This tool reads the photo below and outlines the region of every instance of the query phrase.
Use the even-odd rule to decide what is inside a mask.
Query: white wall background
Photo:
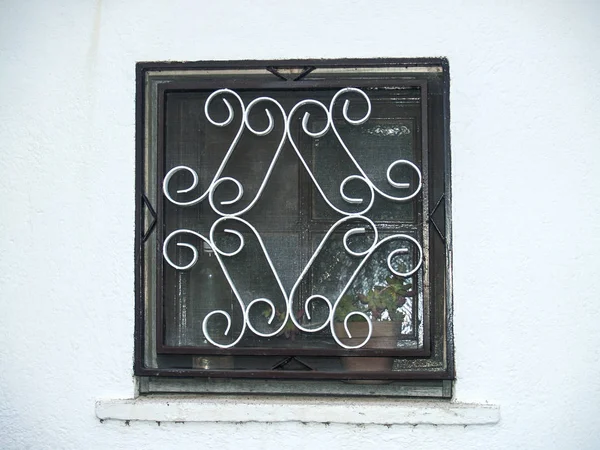
[[[600,3],[592,1],[475,2],[314,0],[198,1],[3,1],[0,9],[0,449],[43,448],[201,448],[276,449],[286,448],[537,449],[600,449],[600,301],[599,297],[600,189]],[[446,56],[450,60],[455,251],[456,400],[500,404],[502,421],[493,426],[365,426],[281,424],[174,424],[99,422],[93,413],[98,398],[125,398],[133,396],[132,357],[133,348],[134,124],[134,64],[140,60]]]

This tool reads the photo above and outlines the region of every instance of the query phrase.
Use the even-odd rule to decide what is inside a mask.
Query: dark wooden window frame
[[[134,371],[140,378],[141,392],[197,391],[202,392],[337,393],[356,395],[419,395],[448,397],[451,393],[451,381],[454,377],[452,325],[450,156],[449,145],[449,76],[447,60],[440,58],[421,58],[415,59],[335,60],[221,61],[185,63],[177,62],[137,63],[136,95],[136,224],[135,247],[136,314]],[[437,243],[438,260],[443,259],[443,267],[433,267],[426,289],[434,289],[427,303],[431,340],[427,339],[422,350],[404,353],[401,358],[417,361],[425,369],[400,371],[385,374],[295,371],[291,370],[211,370],[158,368],[147,362],[148,351],[164,351],[160,330],[155,339],[148,336],[148,320],[160,321],[160,300],[157,307],[148,302],[148,268],[144,265],[145,244],[157,232],[161,243],[160,216],[163,206],[163,196],[157,192],[152,202],[145,183],[148,177],[164,175],[162,143],[156,141],[158,174],[148,173],[148,142],[161,134],[153,135],[148,122],[148,108],[157,107],[158,127],[162,127],[162,99],[166,90],[208,88],[301,89],[308,90],[320,87],[347,87],[348,79],[328,78],[324,81],[312,76],[324,69],[335,72],[358,68],[367,72],[354,87],[411,85],[420,87],[422,93],[423,123],[423,137],[428,153],[428,161],[423,168],[423,183],[428,185],[427,197],[423,201],[423,222],[430,229],[424,247],[428,252],[431,239],[443,242],[443,249]],[[180,81],[175,74],[229,70],[261,70],[270,77],[256,81],[239,76],[222,86],[206,75],[192,81]],[[357,386],[340,385],[340,380],[394,380],[392,384],[364,390]],[[202,354],[252,354],[251,348],[224,352],[219,349],[212,349]],[[154,97],[148,92],[151,76],[158,80]],[[278,379],[279,388],[265,385],[264,379]],[[354,350],[352,355],[374,355],[370,350]],[[213,384],[214,379],[228,380],[230,384]],[[175,353],[191,353],[183,349],[170,349]],[[428,70],[438,70],[435,76],[428,77]],[[369,68],[378,71],[376,77],[369,73]],[[158,277],[156,290],[160,293],[160,275]],[[157,254],[156,264],[160,267],[161,259]],[[278,355],[285,356],[286,352],[274,351]],[[339,355],[345,352],[336,351],[331,354]],[[158,312],[149,313],[154,306]]]

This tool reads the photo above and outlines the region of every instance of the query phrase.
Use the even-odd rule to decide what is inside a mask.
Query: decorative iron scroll
[[[374,204],[376,194],[397,202],[405,202],[415,198],[422,189],[422,173],[413,162],[403,159],[396,160],[389,165],[386,172],[387,183],[394,189],[410,192],[406,195],[393,196],[377,187],[362,168],[340,135],[333,119],[333,110],[340,96],[347,93],[358,95],[366,102],[367,110],[362,118],[351,119],[348,114],[350,100],[346,99],[342,108],[343,119],[350,125],[360,126],[369,119],[371,112],[371,101],[363,90],[348,87],[340,90],[333,97],[328,107],[319,101],[311,99],[302,100],[295,105],[288,114],[277,100],[269,97],[257,97],[246,106],[238,93],[228,89],[221,89],[214,92],[206,99],[204,112],[207,119],[213,126],[226,127],[233,122],[235,115],[234,109],[224,94],[233,95],[242,110],[242,119],[234,138],[207,189],[193,200],[179,201],[170,192],[170,182],[173,176],[181,172],[188,172],[192,177],[191,186],[177,190],[175,194],[187,194],[198,186],[199,178],[197,172],[191,167],[180,165],[169,170],[163,181],[163,191],[166,198],[175,205],[186,207],[196,205],[208,198],[211,207],[220,217],[213,223],[208,237],[189,229],[179,229],[170,233],[164,240],[163,255],[167,263],[177,270],[189,270],[198,262],[198,250],[194,245],[177,241],[176,246],[191,249],[192,258],[187,264],[177,265],[169,256],[168,249],[174,237],[184,235],[198,238],[211,248],[233,292],[242,312],[242,328],[238,337],[228,344],[219,343],[211,336],[207,325],[213,316],[219,315],[225,318],[227,325],[223,334],[227,336],[230,332],[232,323],[231,313],[223,310],[214,310],[206,315],[202,324],[204,336],[212,345],[222,348],[230,348],[239,343],[248,328],[255,334],[262,337],[271,337],[281,333],[289,319],[298,329],[307,333],[315,333],[329,326],[334,339],[339,346],[348,349],[362,348],[372,336],[372,321],[364,312],[354,311],[347,314],[343,321],[347,337],[351,338],[347,323],[352,316],[359,316],[366,320],[369,329],[366,338],[358,345],[349,345],[343,342],[337,334],[334,325],[334,316],[343,297],[357,278],[361,270],[377,250],[391,241],[402,242],[402,246],[391,251],[387,256],[387,268],[397,277],[408,278],[418,271],[423,261],[423,250],[418,241],[407,234],[396,234],[380,239],[375,223],[366,216]],[[329,207],[344,216],[328,230],[294,284],[289,293],[285,289],[259,233],[253,225],[240,217],[254,207],[264,190],[284,146],[288,139],[318,192]],[[347,176],[339,185],[339,194],[346,204],[362,210],[351,212],[335,206],[325,193],[317,178],[302,155],[291,131],[291,123],[297,112],[306,105],[321,109],[326,117],[325,125],[319,131],[310,131],[308,124],[311,114],[306,111],[301,121],[302,131],[311,138],[319,138],[332,131],[358,173]],[[267,324],[272,325],[277,309],[272,299],[260,297],[245,303],[235,285],[225,263],[226,259],[240,253],[246,244],[242,233],[232,228],[234,224],[247,228],[262,250],[271,272],[285,302],[284,318],[280,326],[267,333],[256,329],[250,321],[250,309],[260,303],[271,309]],[[320,294],[313,294],[304,301],[304,314],[308,322],[312,322],[310,303],[323,301],[329,312],[325,321],[310,327],[300,323],[292,311],[299,287],[311,268],[315,260],[333,233],[348,221],[354,227],[344,233],[342,241],[346,254],[360,261],[336,298],[332,299]],[[259,137],[268,135],[275,129],[275,119],[267,106],[271,106],[280,113],[284,125],[282,134],[264,177],[253,199],[244,207],[228,214],[220,210],[222,206],[235,207],[244,194],[243,184],[234,177],[221,176],[245,129]],[[416,173],[418,180],[416,188],[411,189],[411,183],[392,180],[391,173],[396,166],[406,166]],[[215,230],[219,227],[224,227],[224,233],[237,239],[240,243],[234,251],[224,251],[215,240]],[[263,104],[268,123],[267,127],[261,130],[256,129],[249,123],[250,112],[259,104]],[[392,262],[396,256],[416,250],[418,256],[409,270],[399,271]],[[365,184],[369,193],[369,198],[350,197],[345,190],[347,183],[355,179]],[[238,191],[234,198],[217,202],[214,193],[222,183],[232,183]],[[369,236],[369,247],[360,251],[353,250],[348,243],[350,237],[359,234]],[[219,96],[228,111],[227,117],[220,121],[214,119],[210,107]]]

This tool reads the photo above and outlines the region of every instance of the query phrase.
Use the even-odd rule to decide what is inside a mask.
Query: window
[[[451,322],[448,67],[444,59],[355,60],[203,62],[197,63],[139,63],[137,70],[136,375],[140,376],[142,392],[172,391],[330,393],[358,395],[405,395],[450,396],[454,373]]]

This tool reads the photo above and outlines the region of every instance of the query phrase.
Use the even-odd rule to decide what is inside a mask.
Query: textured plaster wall
[[[598,294],[600,235],[600,99],[599,64],[600,6],[599,2],[363,1],[155,1],[2,1],[0,8],[0,449],[42,448],[261,448],[318,448],[585,449],[600,448],[600,303]],[[134,185],[134,63],[141,60],[178,60],[382,56],[446,56],[450,60],[455,254],[456,400],[500,404],[502,421],[493,426],[381,426],[277,424],[144,423],[98,422],[93,411],[97,398],[132,398]]]

